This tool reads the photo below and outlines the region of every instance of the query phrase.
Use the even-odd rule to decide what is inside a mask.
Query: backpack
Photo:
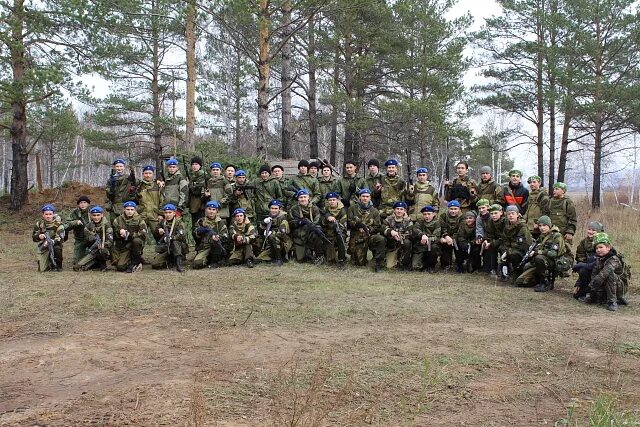
[[[619,281],[618,286],[618,294],[623,296],[627,292],[629,284],[631,280],[631,269],[629,264],[625,261],[625,257],[622,253],[618,252],[617,255],[620,261],[622,267],[620,273],[616,272]]]

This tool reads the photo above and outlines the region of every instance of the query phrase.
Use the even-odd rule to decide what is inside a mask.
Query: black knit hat
[[[259,170],[259,173],[262,174],[262,172],[266,172],[271,173],[271,170],[269,166],[265,164],[261,166]]]
[[[193,156],[191,160],[191,164],[196,163],[200,165],[202,168],[203,164],[203,160],[198,156]]]
[[[298,164],[298,168],[303,167],[309,167],[309,162],[305,159],[301,159]]]
[[[91,203],[89,197],[85,195],[81,195],[77,200],[77,204],[84,201],[90,204]]]
[[[367,167],[369,167],[373,165],[379,168],[380,168],[380,164],[378,160],[374,158],[373,158],[369,160],[367,164]]]

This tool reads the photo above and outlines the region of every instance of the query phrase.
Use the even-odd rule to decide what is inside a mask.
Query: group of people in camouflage
[[[622,263],[602,225],[595,222],[589,223],[586,238],[578,244],[575,256],[572,251],[577,222],[576,209],[564,183],[555,183],[551,197],[541,186],[541,177],[531,176],[527,181],[529,189],[522,184],[520,170],[511,170],[508,184],[500,185],[493,180],[491,168],[482,166],[478,183],[468,176],[468,163],[461,161],[456,166],[456,178],[444,183],[446,208],[441,211],[438,193],[430,182],[427,168],[417,168],[415,181],[406,182],[399,175],[397,159],[390,159],[383,163],[387,173],[380,173],[380,164],[375,158],[368,162],[368,173],[358,177],[356,162],[346,161],[342,177],[330,165],[300,160],[296,177],[286,177],[282,165],[262,166],[256,179],[249,181],[246,172],[231,165],[211,164],[209,177],[202,170],[202,159],[193,157],[188,179],[181,174],[178,161],[173,158],[166,161],[166,174],[157,178],[154,166],[144,166],[142,180],[125,173],[126,161],[116,158],[106,190],[107,204],[90,206],[90,201],[85,195],[78,199],[77,207],[63,221],[52,205],[44,205],[32,239],[39,244],[39,271],[60,270],[62,263],[62,245],[71,230],[74,234],[74,270],[107,269],[108,262],[119,271],[136,272],[142,268],[145,244],[155,245],[155,253],[150,262],[154,269],[174,267],[182,273],[189,248],[185,236],[190,231],[196,243],[191,268],[198,269],[242,264],[251,267],[260,262],[271,262],[279,267],[289,260],[345,267],[348,254],[354,266],[367,266],[371,251],[374,271],[389,269],[435,272],[439,269],[465,273],[483,272],[495,279],[543,292],[552,290],[556,276],[568,276],[572,267],[578,274],[574,296],[586,302],[606,302],[609,309],[617,310],[619,304],[626,304],[621,276]],[[181,217],[188,212],[191,216],[193,228],[187,231]]]

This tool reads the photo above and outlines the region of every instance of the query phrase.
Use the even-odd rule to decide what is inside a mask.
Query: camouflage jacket
[[[549,199],[549,216],[554,226],[557,226],[561,234],[575,234],[577,223],[577,215],[574,202],[569,197],[557,198],[553,197]]]
[[[603,288],[606,283],[613,283],[616,287],[623,271],[623,267],[615,249],[611,248],[610,252],[603,257],[596,257],[596,262],[593,269],[591,279],[589,286],[592,289],[597,290]]]
[[[105,191],[107,201],[105,205],[106,210],[115,214],[121,214],[123,211],[123,203],[126,201],[132,201],[136,199],[136,188],[135,177],[132,178],[132,174],[124,174],[120,175],[114,174],[108,179]]]
[[[367,207],[362,207],[360,203],[351,204],[347,211],[347,228],[353,232],[358,232],[359,227],[364,227],[365,233],[369,235],[369,236],[382,233],[382,226],[379,211],[375,208],[371,202]]]
[[[237,208],[242,208],[246,210],[245,216],[252,220],[255,215],[253,204],[253,187],[246,183],[241,185],[237,182],[226,184],[225,189],[225,198],[223,199],[224,203],[229,205],[230,214]]]
[[[142,217],[136,212],[132,217],[128,217],[124,214],[117,217],[113,222],[114,239],[117,246],[125,246],[132,238],[139,238],[145,240],[148,233],[147,225]],[[126,239],[120,235],[120,230],[125,229],[129,234]]]
[[[86,242],[93,244],[99,240],[102,244],[104,248],[108,248],[112,245],[114,240],[113,229],[111,225],[105,217],[103,217],[100,222],[96,223],[91,221],[86,225],[84,231],[86,238]]]
[[[315,225],[319,225],[322,218],[322,214],[317,206],[310,204],[304,207],[299,204],[295,204],[288,210],[288,221],[292,231],[304,228],[306,226],[310,223]]]
[[[471,207],[478,199],[477,193],[478,191],[478,187],[475,181],[466,176],[461,179],[457,177],[453,180],[451,184],[446,187],[445,194],[445,200],[450,201],[455,200],[459,201],[463,209]],[[471,193],[476,192],[475,196]]]
[[[287,214],[281,211],[277,217],[268,216],[271,218],[271,224],[269,230],[270,234],[275,234],[277,238],[284,239],[288,239],[291,232],[291,230],[288,219]],[[261,234],[264,235],[266,231],[267,224],[263,222],[260,226],[261,230]]]
[[[307,189],[309,192],[310,200],[312,204],[316,205],[319,201],[321,197],[320,192],[319,184],[317,179],[308,174],[304,175],[298,174],[291,180],[290,184],[292,185],[296,192],[301,189]],[[292,199],[292,201],[296,201]]]
[[[545,189],[543,188],[534,191],[530,191],[527,203],[526,211],[524,215],[524,219],[530,231],[533,231],[539,218],[544,215],[549,215],[549,197]]]
[[[491,243],[494,249],[498,249],[502,247],[502,240],[507,222],[506,216],[501,216],[499,220],[497,221],[490,220],[485,227],[485,234],[484,239]]]
[[[140,180],[137,185],[137,195],[136,199],[138,204],[137,212],[146,220],[155,220],[160,213],[160,209],[162,204],[162,197],[161,190],[156,181],[150,181]]]
[[[550,232],[545,235],[541,235],[534,249],[537,255],[543,256],[550,260],[554,260],[565,253],[565,245],[563,236],[559,232],[557,227],[553,226],[550,231]]]
[[[345,207],[347,208],[353,204],[358,204],[358,199],[357,193],[360,189],[367,188],[366,184],[364,179],[356,175],[352,176],[343,175],[342,177],[337,180],[337,191],[340,195],[342,201]],[[372,191],[372,197],[373,195],[373,189],[369,189]]]
[[[410,235],[413,224],[409,216],[405,214],[402,218],[398,219],[394,214],[390,215],[384,220],[382,225],[383,233],[387,238],[391,238],[391,231],[395,231],[399,232],[404,239]]]
[[[276,199],[282,201],[284,197],[282,190],[276,179],[270,177],[266,181],[260,177],[254,180],[251,185],[253,188],[252,194],[253,200],[253,207],[256,214],[259,218],[269,216],[269,202]]]
[[[469,250],[471,244],[475,242],[476,232],[476,228],[475,224],[471,225],[467,225],[464,219],[460,223],[458,229],[453,237],[456,241],[459,249],[466,252]]]
[[[189,202],[189,211],[192,213],[196,213],[203,209],[203,197],[206,186],[207,177],[205,172],[202,168],[197,171],[190,171],[188,184]]]
[[[432,242],[438,242],[441,236],[441,225],[439,219],[435,216],[431,222],[427,222],[422,218],[416,221],[413,225],[412,230],[412,234],[415,241],[420,241],[423,235],[425,235],[430,238]]]
[[[327,220],[327,218],[333,216],[336,220],[340,227],[343,236],[347,226],[347,212],[345,208],[339,206],[334,209],[327,207],[324,208],[321,224],[325,233],[328,238],[336,237],[335,223]]]
[[[238,236],[242,236],[242,244],[251,244],[257,237],[258,233],[255,227],[248,218],[245,217],[244,223],[239,224],[233,219],[232,223],[229,228],[229,233],[233,242],[234,246],[237,246],[237,240]]]
[[[192,234],[196,243],[197,249],[198,251],[208,249],[211,245],[211,237],[213,232],[218,234],[222,244],[229,239],[229,233],[226,225],[226,221],[219,216],[216,216],[213,220],[205,216],[197,220],[196,224],[194,225]],[[206,232],[202,229],[208,229]]]
[[[410,202],[414,202],[414,205],[411,209],[410,216],[414,221],[422,217],[420,210],[424,207],[430,205],[435,207],[439,207],[439,198],[435,188],[428,182],[425,183],[417,182],[409,188],[406,195],[406,200]]]
[[[65,232],[68,233],[73,230],[75,239],[78,241],[86,240],[85,235],[85,227],[90,221],[89,212],[89,208],[83,211],[79,208],[76,208],[72,211],[71,211],[64,225]],[[78,221],[81,221],[81,224],[78,224]]]
[[[379,202],[380,196],[380,191],[376,190],[376,184],[382,184],[384,175],[378,172],[378,173],[372,176],[369,172],[365,178],[365,188],[369,188],[372,193],[372,200],[374,200],[374,206],[378,200]]]
[[[42,219],[38,220],[35,225],[33,229],[32,236],[33,241],[39,243],[44,242],[39,239],[39,234],[45,234],[49,236],[54,242],[58,243],[62,243],[65,236],[65,232],[61,217],[59,215],[55,215],[53,221],[49,222]]]
[[[581,240],[576,249],[575,261],[585,263],[589,262],[595,259],[595,249],[593,246],[593,237],[589,238],[590,237],[586,237]]]
[[[225,219],[229,217],[229,210],[228,199],[225,193],[225,187],[227,183],[224,177],[220,176],[215,177],[211,176],[207,182],[207,189],[205,190],[209,195],[207,199],[209,200],[218,202],[221,206],[218,212],[218,216]]]
[[[449,236],[453,238],[457,232],[463,219],[461,214],[454,217],[450,216],[448,212],[444,211],[439,215],[438,219],[440,224],[442,236],[441,237]]]
[[[532,242],[532,236],[524,220],[520,218],[514,225],[506,221],[503,231],[501,240],[502,246],[499,250],[501,252],[506,251],[508,255],[515,254],[524,255]]]
[[[175,205],[180,210],[184,212],[187,208],[187,203],[189,191],[189,185],[187,180],[185,180],[178,170],[174,175],[167,174],[164,187],[162,193],[163,199],[163,203],[170,203]]]
[[[501,188],[492,178],[486,182],[481,180],[477,185],[478,189],[478,199],[484,199],[488,200],[491,205],[501,200]]]
[[[406,187],[405,181],[400,176],[396,175],[392,177],[387,175],[383,176],[382,188],[380,196],[380,206],[386,208],[391,208],[396,201],[403,201],[405,197]]]

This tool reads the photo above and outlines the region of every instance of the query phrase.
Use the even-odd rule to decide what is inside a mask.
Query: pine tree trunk
[[[291,52],[292,52],[290,39],[284,42],[281,51],[281,58],[282,62],[281,67],[281,94],[282,108],[281,113],[282,117],[281,130],[281,154],[283,159],[289,159],[293,157],[291,141],[291,119],[292,115],[291,106]],[[285,0],[282,4],[282,13],[283,39],[288,39],[291,31],[291,4],[290,0]]]
[[[561,146],[558,165],[557,180],[560,182],[565,182],[566,167],[567,161],[569,138],[570,134],[571,120],[572,120],[570,107],[567,106],[564,114],[564,118],[562,134]]]
[[[308,98],[309,110],[309,132],[310,158],[319,158],[317,113],[316,102],[316,97],[317,85],[316,78],[315,37],[315,20],[313,16],[309,21],[308,34],[308,52],[309,84]]]
[[[258,18],[259,34],[258,87],[258,106],[257,129],[256,155],[261,158],[266,158],[266,151],[268,131],[268,113],[269,91],[270,66],[269,59],[269,12],[268,10],[269,0],[259,0],[259,20]]]
[[[543,118],[544,114],[543,76],[543,39],[542,12],[539,10],[537,21],[538,46],[536,70],[537,71],[536,80],[537,124],[537,139],[536,143],[537,149],[537,173],[542,179],[542,185],[544,185],[544,122]]]
[[[187,74],[186,89],[186,111],[185,134],[185,148],[190,151],[194,151],[195,117],[195,102],[196,80],[196,30],[196,9],[195,0],[189,0],[187,4],[185,32],[186,48],[186,70]]]
[[[337,164],[337,132],[339,104],[336,99],[335,99],[338,91],[340,71],[339,60],[339,48],[336,48],[334,55],[333,83],[334,99],[332,106],[330,126],[331,126],[330,133],[330,162],[333,166]]]
[[[152,21],[152,61],[153,65],[151,86],[153,111],[153,126],[154,130],[153,137],[153,145],[156,156],[156,167],[159,172],[163,169],[162,159],[161,157],[163,148],[162,146],[161,109],[161,101],[159,81],[159,68],[160,64],[159,53],[159,34],[157,18]],[[157,3],[155,1],[152,3],[154,12]]]

